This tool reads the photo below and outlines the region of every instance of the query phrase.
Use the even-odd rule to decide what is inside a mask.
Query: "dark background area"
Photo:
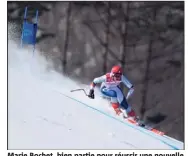
[[[14,37],[20,41],[20,39],[25,6],[28,6],[29,16],[28,20],[33,22],[35,15],[36,8],[39,10],[39,21],[37,37],[37,48],[46,59],[54,63],[48,68],[52,68],[57,71],[88,85],[94,78],[102,75],[110,70],[113,65],[117,64],[121,64],[126,75],[135,86],[135,92],[129,102],[135,110],[138,115],[147,122],[154,124],[155,127],[165,132],[170,136],[182,141],[184,141],[184,2],[179,1],[167,2],[156,2],[152,1],[148,2],[106,2],[55,2],[15,2],[8,1],[8,25],[14,27]],[[124,88],[125,95],[128,92],[124,86]]]

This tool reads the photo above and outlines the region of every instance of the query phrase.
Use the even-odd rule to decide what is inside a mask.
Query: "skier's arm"
[[[134,87],[130,81],[123,75],[122,76],[122,81],[124,84],[125,85],[129,88],[129,90],[127,94],[126,99],[127,99],[132,95],[134,91]]]
[[[106,76],[107,75],[103,75],[103,76],[98,77],[94,79],[90,86],[90,89],[94,89],[97,83],[98,84],[104,82],[105,82]]]
[[[90,90],[88,96],[89,97],[93,99],[94,99],[94,89],[96,85],[96,84],[104,82],[106,78],[106,75],[103,75],[103,76],[95,78],[91,84],[90,86]]]

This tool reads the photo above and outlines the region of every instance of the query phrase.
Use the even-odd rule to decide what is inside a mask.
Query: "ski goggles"
[[[112,77],[117,77],[118,78],[122,76],[122,74],[118,73],[112,73]]]

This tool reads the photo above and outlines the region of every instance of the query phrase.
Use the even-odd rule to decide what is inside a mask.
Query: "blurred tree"
[[[122,3],[122,5],[120,5],[120,14],[123,14],[123,21],[120,21],[120,26],[121,42],[122,42],[121,44],[121,48],[120,52],[121,50],[120,54],[121,52],[121,58],[122,68],[125,69],[126,65],[125,65],[126,63],[125,62],[127,50],[126,51],[127,45],[128,36],[129,26],[129,19],[130,3],[132,2],[128,2],[126,3]],[[126,10],[126,12],[123,11]]]
[[[67,57],[67,53],[69,41],[70,24],[71,7],[72,3],[73,2],[66,2],[68,3],[66,15],[66,24],[64,41],[63,56],[62,65],[63,73],[66,73]]]
[[[108,54],[109,39],[110,30],[111,16],[111,11],[110,13],[111,9],[111,2],[109,2],[111,1],[107,2],[106,7],[107,12],[106,19],[107,19],[106,22],[105,40],[104,42],[105,50],[103,56],[104,61],[103,64],[103,72],[105,73],[107,72],[107,68]]]

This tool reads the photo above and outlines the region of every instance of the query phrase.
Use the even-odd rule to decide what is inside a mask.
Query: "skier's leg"
[[[102,86],[100,90],[101,90],[102,94],[109,97],[117,97],[116,92],[113,90],[109,89],[104,86]]]
[[[118,115],[122,113],[121,109],[120,111],[120,106],[116,97],[111,97],[111,103],[112,107],[116,113]]]
[[[117,87],[115,88],[114,89],[116,93],[118,102],[120,103],[120,107],[125,110],[126,110],[127,115],[130,117],[131,117],[135,118],[136,116],[134,111],[129,104],[128,104],[126,99],[121,89],[122,88]]]
[[[101,86],[101,91],[103,95],[111,98],[111,103],[112,107],[116,113],[116,114],[120,115],[118,114],[122,113],[120,109],[119,104],[117,98],[116,92],[113,90],[109,89],[104,86]]]

